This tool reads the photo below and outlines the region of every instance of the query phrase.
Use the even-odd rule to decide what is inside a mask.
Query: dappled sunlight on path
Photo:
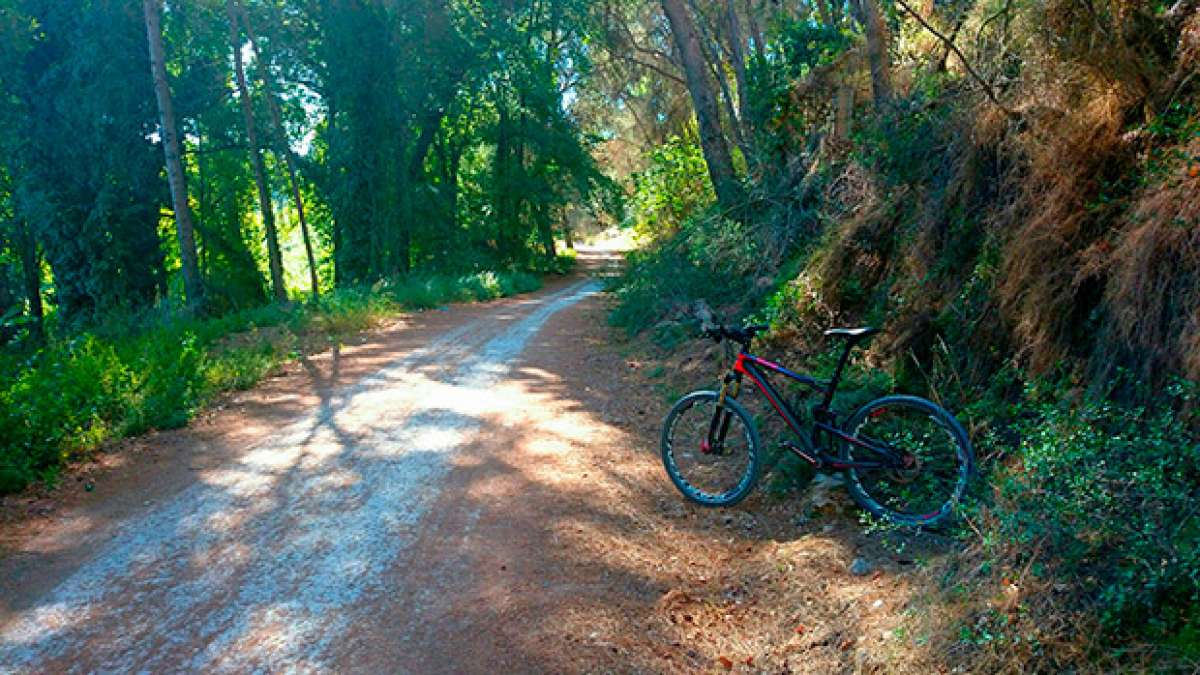
[[[596,282],[586,281],[512,308],[510,315],[469,322],[323,401],[319,408],[229,464],[203,471],[194,485],[144,519],[121,528],[118,535],[36,607],[23,613],[0,633],[0,663],[28,669],[162,669],[184,665],[193,669],[322,666],[332,645],[369,615],[372,596],[385,591],[378,579],[409,544],[450,468],[445,456],[468,441],[482,417],[500,401],[488,392],[506,373],[507,366],[551,315],[597,291]]]

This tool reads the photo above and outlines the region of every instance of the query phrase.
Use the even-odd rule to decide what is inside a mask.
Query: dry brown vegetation
[[[1074,363],[1097,381],[1112,375],[1114,366],[1129,368],[1156,382],[1173,373],[1196,378],[1200,294],[1196,294],[1198,157],[1195,77],[1200,21],[1195,14],[1154,16],[1137,3],[1112,3],[1089,14],[1080,3],[1056,2],[1014,17],[1013,33],[1025,33],[1018,46],[1024,69],[1005,96],[1015,102],[1016,118],[967,93],[951,90],[927,105],[953,109],[934,138],[919,139],[937,147],[921,159],[925,170],[918,181],[898,181],[857,161],[840,161],[840,175],[828,183],[824,197],[842,211],[835,229],[809,266],[819,288],[820,301],[832,315],[858,315],[882,299],[865,297],[860,290],[885,288],[892,338],[883,349],[895,356],[928,358],[937,317],[955,313],[988,339],[967,341],[977,347],[1010,345],[1014,361],[1041,375]],[[982,262],[991,290],[972,307],[955,307]],[[941,43],[916,41],[936,56]],[[982,13],[965,23],[986,21]]]

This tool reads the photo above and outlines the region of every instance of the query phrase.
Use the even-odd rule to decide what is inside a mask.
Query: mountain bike
[[[792,439],[782,445],[818,470],[843,471],[851,498],[861,507],[879,519],[903,526],[926,528],[947,520],[962,498],[973,470],[974,452],[966,432],[952,414],[927,399],[905,395],[888,395],[867,403],[845,418],[831,407],[852,349],[879,332],[875,327],[840,328],[824,331],[828,337],[844,340],[844,348],[830,381],[821,381],[749,353],[753,339],[768,327],[757,325],[729,329],[721,325],[704,329],[704,335],[718,342],[726,340],[741,347],[730,370],[725,374],[719,391],[703,390],[689,393],[676,402],[664,420],[661,442],[662,459],[669,477],[686,498],[707,507],[728,507],[739,503],[755,489],[764,461],[763,445],[751,414],[737,399],[747,377],[790,429]],[[772,384],[767,373],[779,374],[821,395],[821,399],[810,410],[811,423],[805,429],[800,416]]]

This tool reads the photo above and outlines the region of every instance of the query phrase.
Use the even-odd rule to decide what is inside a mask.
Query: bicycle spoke
[[[663,457],[668,473],[681,491],[691,499],[705,505],[726,505],[736,502],[748,493],[757,477],[758,456],[755,437],[746,419],[730,404],[718,407],[715,394],[703,393],[683,399],[670,414],[664,434]]]
[[[847,443],[847,456],[852,461],[864,462],[883,454],[879,450],[888,449],[899,454],[900,466],[875,469],[855,467],[848,472],[866,505],[907,520],[919,521],[939,517],[953,502],[966,478],[964,457],[961,453],[960,443],[950,424],[934,414],[937,410],[933,404],[909,398],[898,397],[892,400],[884,400],[875,408],[869,410],[851,431],[857,439],[873,446],[869,448]]]

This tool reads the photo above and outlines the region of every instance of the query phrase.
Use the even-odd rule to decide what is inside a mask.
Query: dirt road
[[[235,397],[189,429],[140,439],[97,473],[95,492],[72,487],[42,514],[4,526],[0,567],[0,672],[174,672],[178,671],[505,672],[757,670],[822,672],[869,669],[887,663],[888,646],[877,628],[895,625],[905,584],[902,570],[883,561],[869,579],[846,575],[846,565],[869,544],[845,523],[799,525],[800,506],[757,499],[735,513],[693,510],[671,491],[654,454],[654,434],[663,406],[610,344],[599,281],[572,278],[525,297],[410,316],[359,344],[307,359],[252,392]],[[797,565],[811,567],[799,585]]]

